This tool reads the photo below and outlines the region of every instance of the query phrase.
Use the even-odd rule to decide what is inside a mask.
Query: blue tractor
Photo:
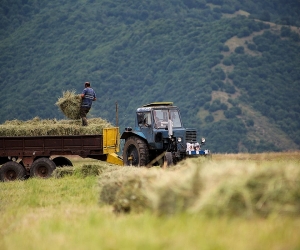
[[[163,167],[170,166],[188,157],[206,156],[211,154],[209,150],[202,150],[201,147],[206,141],[203,137],[200,144],[197,141],[197,133],[195,129],[188,129],[183,127],[178,107],[174,106],[172,102],[155,102],[143,106],[137,109],[136,114],[136,119],[135,128],[127,127],[120,138],[125,140],[123,151],[123,161],[124,165],[141,166],[145,166],[150,167],[154,165],[159,165]]]

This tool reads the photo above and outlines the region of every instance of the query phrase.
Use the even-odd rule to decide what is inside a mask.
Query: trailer
[[[91,158],[119,165],[123,165],[123,160],[116,154],[119,152],[120,142],[119,127],[103,128],[103,134],[93,135],[75,135],[53,136],[26,136],[0,137],[0,165],[2,165],[0,169],[0,180],[5,181],[21,180],[31,176],[46,178],[50,177],[56,167],[69,166],[73,165],[68,156],[79,156],[83,158]]]

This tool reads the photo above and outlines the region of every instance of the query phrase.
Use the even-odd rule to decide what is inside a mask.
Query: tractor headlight
[[[177,140],[179,143],[183,140],[182,139],[181,137],[178,137]]]

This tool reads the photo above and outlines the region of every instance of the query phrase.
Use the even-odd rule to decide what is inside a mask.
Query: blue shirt
[[[84,96],[82,100],[81,107],[85,107],[90,108],[92,105],[93,100],[96,98],[96,94],[94,90],[93,89],[89,87],[90,88],[85,88],[82,93],[83,95],[84,93]]]

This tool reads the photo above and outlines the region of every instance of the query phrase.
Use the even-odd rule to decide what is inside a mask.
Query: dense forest
[[[214,152],[258,152],[292,150],[300,148],[300,39],[300,6],[297,0],[167,0],[163,1],[145,0],[63,0],[57,1],[35,0],[2,0],[0,4],[0,82],[2,90],[0,94],[0,123],[13,119],[26,120],[37,116],[44,119],[64,119],[63,115],[54,104],[65,90],[74,90],[78,93],[82,92],[84,81],[90,81],[99,99],[94,103],[90,116],[104,118],[113,123],[115,122],[115,102],[119,107],[119,124],[121,128],[134,125],[135,111],[141,105],[156,101],[172,101],[180,108],[185,127],[198,128],[199,136],[207,137],[207,147]]]

